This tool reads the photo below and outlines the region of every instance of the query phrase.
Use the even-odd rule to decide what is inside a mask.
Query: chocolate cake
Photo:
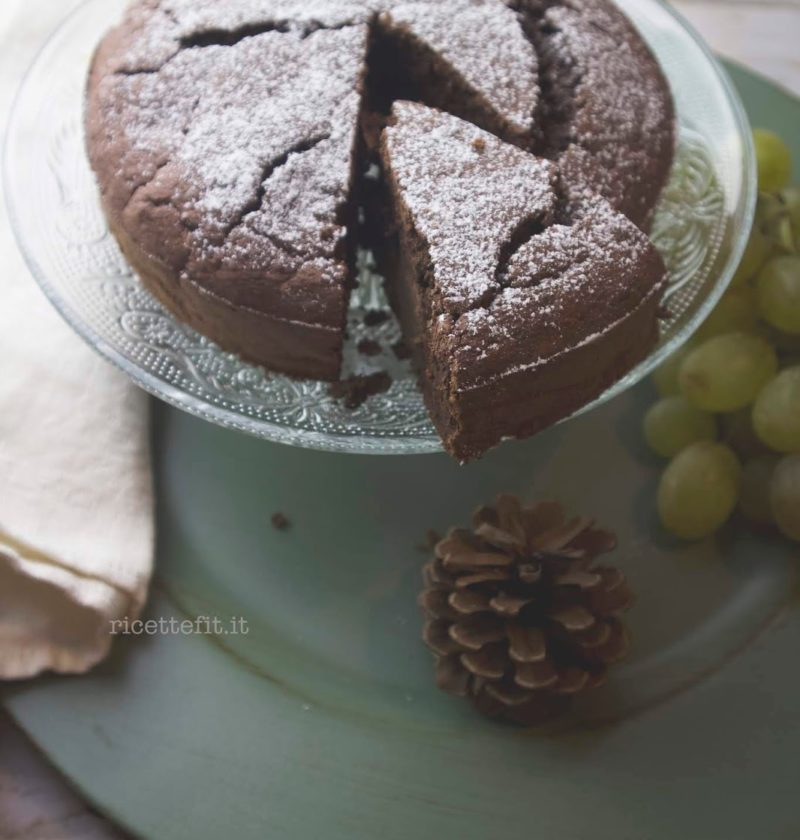
[[[456,117],[413,103],[395,103],[392,122],[384,133],[381,151],[387,186],[387,202],[396,221],[396,232],[386,237],[383,260],[390,296],[412,345],[428,408],[447,450],[462,461],[476,457],[506,437],[525,437],[541,430],[597,396],[647,353],[657,339],[657,312],[667,273],[659,254],[643,232],[601,198],[573,201],[554,164],[537,158]]]
[[[411,234],[426,216],[417,205],[405,214],[403,237],[389,237],[376,221],[390,225],[412,186],[390,139],[379,154],[381,133],[396,101],[410,99],[428,106],[399,105],[398,122],[386,132],[399,143],[405,121],[443,120],[437,130],[466,155],[460,133],[471,131],[500,157],[470,170],[470,192],[485,195],[485,205],[456,207],[454,196],[426,186],[443,229],[463,231],[457,246],[467,243],[466,226],[477,225],[491,240],[433,264],[437,279],[425,303],[453,324],[452,340],[468,324],[477,332],[472,349],[492,359],[511,327],[487,315],[477,326],[474,312],[498,313],[525,284],[513,274],[534,276],[541,267],[517,265],[544,230],[614,227],[631,252],[628,265],[638,267],[645,240],[611,210],[617,208],[645,230],[669,170],[673,151],[673,112],[669,89],[654,58],[629,22],[608,0],[225,0],[134,0],[120,25],[105,37],[94,57],[87,88],[87,146],[110,227],[142,281],[176,316],[226,348],[279,373],[334,381],[339,377],[347,306],[355,275],[355,252],[369,229],[373,244],[403,252],[409,270],[393,271],[392,294],[411,343],[428,335],[410,303],[428,280],[416,258],[425,239]],[[495,435],[445,432],[446,441],[461,457],[477,454],[486,439],[529,432],[552,420],[589,391],[572,381],[561,387],[539,374],[538,385],[576,394],[573,400],[519,393],[518,422],[498,426]],[[654,307],[645,306],[635,328],[627,320],[608,362],[596,365],[606,379],[619,375],[647,350],[655,330]],[[382,161],[391,171],[392,192],[368,190],[365,172]],[[516,365],[535,367],[544,350],[520,332]],[[634,299],[654,277],[630,270],[617,277]],[[482,383],[448,378],[464,403],[481,400]],[[560,331],[561,358],[581,355],[570,330]],[[448,345],[454,355],[445,371],[460,367],[468,351],[466,341]],[[417,171],[437,177],[437,162],[417,161]],[[446,430],[458,411],[448,409],[435,422]],[[421,371],[433,372],[427,355],[417,351]],[[594,384],[601,378],[588,368],[579,375]],[[510,179],[501,191],[495,165]]]

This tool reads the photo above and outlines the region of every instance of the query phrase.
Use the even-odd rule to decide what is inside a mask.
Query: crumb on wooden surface
[[[272,525],[276,530],[285,531],[291,527],[291,522],[285,514],[281,512],[277,512],[272,515],[271,520]]]

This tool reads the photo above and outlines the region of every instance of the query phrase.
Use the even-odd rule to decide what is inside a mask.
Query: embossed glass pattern
[[[364,327],[363,309],[386,305],[380,283],[364,260],[361,286],[352,301],[350,343],[346,350],[346,373],[388,369],[394,380],[390,390],[351,412],[329,396],[326,383],[295,380],[248,365],[177,321],[147,293],[131,272],[106,227],[83,146],[82,113],[85,76],[94,46],[122,11],[124,0],[88,0],[65,22],[42,51],[23,84],[10,121],[5,151],[4,174],[11,219],[19,242],[36,279],[70,324],[93,346],[148,391],[170,403],[213,422],[286,444],[345,452],[392,454],[435,452],[441,449],[407,362],[398,361],[388,348],[400,335],[393,318],[375,329]],[[672,273],[660,343],[648,359],[582,411],[587,411],[634,385],[690,334],[722,295],[742,253],[752,218],[755,196],[754,160],[746,117],[723,71],[683,22],[659,0],[618,0],[656,52],[672,84],[680,122],[679,144],[672,178],[659,207],[652,234]],[[355,345],[363,338],[376,338],[387,350],[373,359],[359,354]]]

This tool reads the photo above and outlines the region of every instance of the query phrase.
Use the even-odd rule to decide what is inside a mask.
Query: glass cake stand
[[[126,372],[137,384],[168,403],[214,423],[282,443],[339,452],[386,454],[417,454],[442,450],[407,363],[396,359],[389,348],[400,336],[393,317],[374,329],[363,326],[363,310],[386,306],[379,279],[364,264],[359,289],[352,300],[349,344],[345,353],[345,374],[388,370],[394,382],[389,390],[351,411],[329,395],[327,383],[294,380],[245,363],[174,319],[138,282],[107,229],[84,149],[82,125],[83,93],[89,60],[100,37],[119,17],[126,0],[88,0],[67,19],[40,53],[22,85],[9,122],[4,157],[5,187],[13,230],[35,278],[66,320],[99,352]],[[679,142],[674,170],[657,213],[652,236],[671,270],[672,281],[666,297],[671,317],[663,323],[659,344],[647,359],[580,412],[587,412],[636,384],[694,331],[722,295],[743,253],[753,216],[756,194],[755,162],[747,119],[729,79],[702,41],[675,12],[658,0],[616,0],[652,46],[672,85],[679,121]],[[368,359],[357,353],[356,344],[368,336],[386,348],[380,356]]]

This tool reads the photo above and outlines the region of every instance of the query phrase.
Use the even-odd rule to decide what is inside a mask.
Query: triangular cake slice
[[[463,462],[480,455],[505,438],[527,437],[568,415],[607,388],[647,354],[657,339],[657,315],[666,274],[662,259],[645,234],[601,199],[590,199],[577,206],[563,202],[557,168],[456,117],[415,103],[398,102],[382,138],[381,153],[386,189],[386,211],[394,220],[394,231],[383,244],[382,264],[387,276],[388,290],[412,350],[430,413],[448,451]]]

